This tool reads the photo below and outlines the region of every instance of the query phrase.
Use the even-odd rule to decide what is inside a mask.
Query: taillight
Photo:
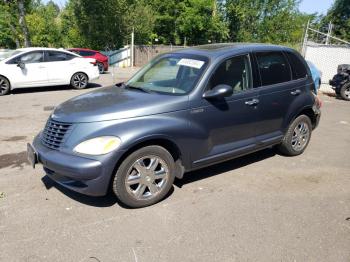
[[[322,100],[316,95],[315,96],[315,103],[317,107],[317,108],[321,108],[323,104]]]

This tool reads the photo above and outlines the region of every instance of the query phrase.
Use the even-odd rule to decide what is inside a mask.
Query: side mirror
[[[223,84],[221,84],[216,86],[212,89],[207,91],[203,94],[203,98],[209,99],[214,98],[222,98],[231,96],[233,93],[233,89],[231,86]]]
[[[19,61],[17,65],[17,67],[21,68],[23,70],[25,67],[25,63],[21,61]]]

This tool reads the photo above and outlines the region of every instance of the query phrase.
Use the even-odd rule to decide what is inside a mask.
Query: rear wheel
[[[105,72],[104,67],[105,66],[101,63],[97,63],[98,69],[99,69],[99,73],[102,74]]]
[[[71,86],[76,89],[83,89],[87,87],[88,83],[88,78],[86,74],[81,72],[78,72],[73,75],[71,79]]]
[[[350,101],[350,83],[346,83],[348,84],[343,85],[341,89],[340,90],[340,96],[345,100]]]
[[[147,146],[136,151],[129,155],[122,163],[118,169],[113,180],[112,188],[115,194],[121,202],[127,206],[135,208],[148,206],[158,202],[164,198],[171,188],[175,177],[175,166],[174,159],[168,151],[162,147],[158,146]]]
[[[282,142],[278,147],[279,151],[283,154],[289,156],[294,156],[302,154],[306,148],[310,140],[312,131],[312,125],[309,117],[305,115],[300,115],[293,121],[289,127],[287,132]]]
[[[0,96],[1,96],[5,95],[9,93],[11,88],[10,85],[10,84],[6,77],[0,76]]]

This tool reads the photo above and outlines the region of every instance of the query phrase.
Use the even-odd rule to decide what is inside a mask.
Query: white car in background
[[[7,94],[13,89],[17,88],[64,85],[70,85],[76,89],[82,89],[86,87],[90,81],[99,78],[99,73],[95,59],[86,59],[76,54],[62,49],[44,48],[24,48],[22,49],[18,49],[8,53],[7,58],[3,58],[0,62],[0,96]]]

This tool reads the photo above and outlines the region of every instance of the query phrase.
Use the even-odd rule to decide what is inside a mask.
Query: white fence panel
[[[339,64],[350,64],[350,48],[348,47],[330,45],[326,45],[312,44],[308,43],[305,54],[305,59],[310,61],[315,64],[315,65],[322,73],[322,83],[328,84],[329,80],[333,78],[333,77],[337,72],[337,68]]]

